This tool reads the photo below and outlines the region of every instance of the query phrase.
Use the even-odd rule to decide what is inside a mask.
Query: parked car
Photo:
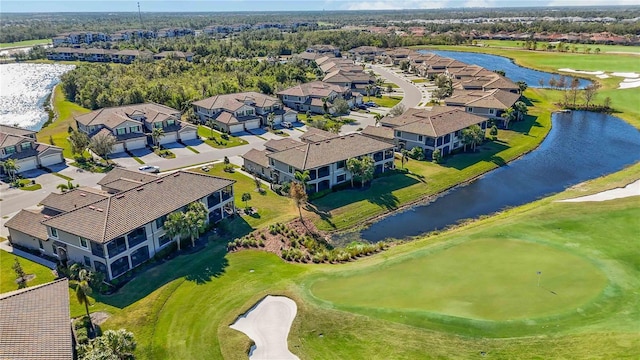
[[[145,172],[155,173],[159,173],[160,172],[160,168],[157,166],[148,165],[144,165],[144,166],[139,167],[139,170]]]
[[[374,102],[370,101],[363,104],[367,106],[370,107],[378,107],[378,105]]]
[[[283,121],[282,124],[283,127],[286,128],[292,128],[292,124],[291,122]]]
[[[358,104],[356,107],[359,109],[363,110],[367,110],[368,112],[368,109],[366,105],[364,104]]]

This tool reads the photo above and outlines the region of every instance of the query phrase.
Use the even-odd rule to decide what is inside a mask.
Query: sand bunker
[[[561,200],[558,202],[577,202],[600,201],[604,201],[633,196],[640,196],[640,180],[638,180],[633,183],[629,184],[623,188],[617,188],[601,192],[596,194],[570,199]]]
[[[620,83],[618,89],[626,89],[640,87],[640,74],[633,72],[614,72],[607,74],[603,71],[588,71],[576,70],[568,68],[557,69],[560,71],[574,73],[590,75],[594,75],[599,78],[604,79],[608,78],[612,76],[625,78]]]
[[[297,312],[297,306],[294,301],[286,297],[269,295],[259,302],[251,309],[237,319],[230,327],[245,334],[254,341],[255,345],[251,350],[249,355],[249,359],[254,360],[268,360],[272,359],[293,360],[299,360],[299,358],[290,352],[288,348],[287,339],[290,328]]]

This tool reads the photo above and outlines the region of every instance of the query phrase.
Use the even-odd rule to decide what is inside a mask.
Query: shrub
[[[222,133],[221,136],[221,138],[225,140],[229,140],[229,135],[225,133]]]

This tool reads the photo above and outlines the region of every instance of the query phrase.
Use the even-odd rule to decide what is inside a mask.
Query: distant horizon
[[[346,0],[341,1],[331,0],[318,1],[290,0],[263,1],[249,0],[234,0],[212,1],[191,0],[187,1],[161,0],[154,1],[139,1],[142,13],[261,13],[289,12],[380,11],[424,10],[431,9],[445,10],[449,9],[453,10],[468,9],[472,10],[491,9],[546,8],[576,8],[630,6],[639,6],[636,0],[550,0],[534,1],[524,4],[514,2],[510,0],[434,0],[430,1],[410,0],[364,0],[360,1]],[[133,13],[138,12],[138,1],[133,0],[117,1],[83,0],[48,1],[36,0],[8,1],[0,0],[0,12],[5,14],[10,13]]]

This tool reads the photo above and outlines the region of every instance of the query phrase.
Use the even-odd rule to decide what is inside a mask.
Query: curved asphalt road
[[[422,99],[422,94],[418,87],[410,81],[402,77],[391,71],[386,67],[378,65],[371,65],[371,67],[375,72],[379,74],[389,82],[397,84],[404,92],[404,98],[400,103],[404,105],[406,109],[412,108],[418,106]]]

